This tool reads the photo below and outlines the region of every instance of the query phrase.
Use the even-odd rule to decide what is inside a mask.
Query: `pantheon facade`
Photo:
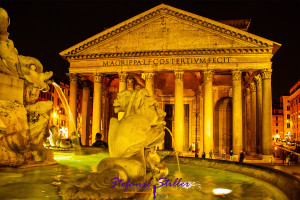
[[[174,143],[167,132],[163,143],[159,148],[164,149],[173,149],[175,141],[178,150],[184,153],[192,149],[200,152],[228,153],[232,148],[236,155],[242,150],[248,154],[268,156],[272,154],[272,139],[271,84],[272,64],[271,59],[279,48],[280,44],[247,32],[251,20],[230,20],[216,21],[163,4],[161,4],[79,43],[61,52],[60,55],[69,62],[70,94],[69,102],[73,118],[77,120],[77,110],[78,86],[82,87],[83,91],[82,102],[82,119],[74,122],[80,123],[82,128],[81,139],[83,145],[88,145],[90,134],[94,143],[96,133],[102,132],[106,141],[110,117],[117,115],[113,112],[113,102],[119,91],[146,88],[157,101],[160,108],[166,112],[166,126],[174,133]],[[69,133],[75,129],[70,124]],[[93,130],[88,130],[91,123]]]

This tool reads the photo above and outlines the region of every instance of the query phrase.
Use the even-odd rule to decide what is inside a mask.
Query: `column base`
[[[233,157],[232,161],[239,162],[239,155],[233,155]]]
[[[270,163],[275,162],[275,157],[274,159],[273,155],[261,155],[262,161],[262,163]]]

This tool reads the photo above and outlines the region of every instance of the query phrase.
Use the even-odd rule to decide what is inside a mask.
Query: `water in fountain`
[[[53,82],[52,83],[53,85],[56,90],[61,101],[63,105],[63,106],[67,112],[69,117],[69,124],[70,122],[73,127],[73,129],[77,134],[77,128],[71,111],[67,100],[64,94],[64,93],[61,88],[57,83]],[[80,143],[78,135],[76,134],[76,143],[77,143],[76,147],[78,147],[80,150]],[[76,148],[74,149],[76,150]]]
[[[166,127],[165,126],[166,131],[167,129],[170,134],[172,138],[172,140],[174,144],[176,157],[177,159],[178,171],[180,175],[180,168],[178,154],[177,148],[172,132]]]

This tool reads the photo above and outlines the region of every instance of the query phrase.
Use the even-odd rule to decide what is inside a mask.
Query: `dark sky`
[[[0,7],[6,9],[11,19],[11,24],[8,29],[10,36],[19,52],[19,54],[38,58],[44,66],[44,71],[53,71],[56,80],[61,80],[68,83],[68,80],[65,74],[68,72],[68,62],[62,59],[59,55],[60,52],[102,31],[162,3],[205,17],[215,20],[228,19],[252,19],[248,32],[282,44],[281,48],[277,52],[273,58],[273,74],[272,78],[273,90],[273,97],[275,101],[279,101],[280,96],[289,93],[290,87],[300,79],[300,38],[300,0],[294,0],[203,0],[141,0],[137,1],[113,0],[41,0],[37,1],[23,0],[0,0]]]

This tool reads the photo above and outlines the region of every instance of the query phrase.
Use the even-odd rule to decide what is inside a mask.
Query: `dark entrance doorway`
[[[173,111],[174,105],[172,104],[165,104],[165,108],[166,116],[165,115],[166,126],[171,132],[173,131],[172,128],[172,123],[174,119],[173,116]],[[168,131],[166,130],[165,129],[164,145],[164,149],[166,150],[170,150],[174,149],[172,147],[172,137]]]

